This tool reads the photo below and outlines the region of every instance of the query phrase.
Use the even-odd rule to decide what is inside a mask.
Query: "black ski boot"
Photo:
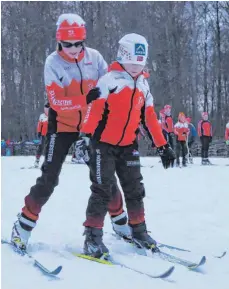
[[[178,158],[176,161],[176,167],[180,167],[180,160]]]
[[[135,225],[131,225],[132,231],[132,236],[135,243],[139,248],[144,248],[152,250],[152,252],[156,252],[159,251],[156,241],[149,235],[147,231],[145,222]]]
[[[182,165],[183,167],[187,167],[187,161],[185,157],[184,157],[182,161]]]
[[[202,158],[201,164],[203,165],[207,165],[206,159],[204,158]]]
[[[109,251],[104,244],[102,239],[103,233],[102,229],[89,227],[85,227],[84,235],[86,236],[84,244],[84,254],[87,255],[94,257],[99,259],[104,256],[108,256],[109,255]]]

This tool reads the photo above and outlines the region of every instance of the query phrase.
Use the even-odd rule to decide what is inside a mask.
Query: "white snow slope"
[[[74,257],[68,250],[73,249],[80,253],[84,241],[82,224],[85,218],[85,211],[90,193],[90,182],[88,176],[88,168],[83,165],[64,164],[60,178],[60,182],[49,202],[44,206],[37,225],[32,234],[29,251],[46,265],[52,268],[62,264],[63,270],[59,275],[59,279],[52,279],[44,275],[36,268],[31,265],[29,260],[14,253],[8,245],[1,245],[2,261],[2,289],[9,289],[74,289],[104,288],[115,289],[150,289],[154,288],[167,289],[229,289],[229,171],[229,159],[211,159],[216,166],[200,166],[200,159],[195,159],[195,164],[183,169],[176,168],[167,170],[163,169],[157,158],[142,158],[142,164],[146,166],[142,168],[146,190],[145,205],[147,226],[153,237],[160,242],[191,250],[191,253],[174,251],[172,253],[184,258],[196,261],[204,254],[207,258],[207,262],[203,268],[202,273],[192,272],[177,264],[173,275],[167,280],[152,279],[148,277],[117,266],[107,266]],[[11,230],[14,221],[23,204],[23,199],[40,174],[40,170],[32,169],[19,169],[23,166],[31,166],[34,161],[34,157],[2,157],[2,238],[10,238]],[[125,264],[152,274],[160,272],[172,264],[165,261],[138,255],[134,253],[134,248],[113,236],[109,218],[107,215],[104,230],[104,240],[114,258]],[[218,259],[213,256],[221,254],[224,250],[228,251],[227,255],[223,259]]]

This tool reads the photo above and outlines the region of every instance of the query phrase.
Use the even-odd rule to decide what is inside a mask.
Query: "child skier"
[[[203,112],[202,115],[202,120],[199,121],[198,126],[198,134],[200,138],[202,147],[201,149],[202,165],[209,165],[211,164],[208,158],[209,145],[212,141],[212,125],[210,121],[208,119],[208,114],[207,112]]]
[[[94,93],[97,99],[90,104],[87,111],[81,131],[81,138],[87,145],[92,145],[92,153],[90,162],[91,194],[86,212],[84,253],[91,256],[99,258],[108,253],[108,249],[103,242],[102,238],[103,234],[102,230],[105,216],[107,212],[109,202],[111,198],[111,188],[110,183],[116,171],[119,178],[125,197],[132,237],[142,246],[152,250],[156,248],[156,241],[148,234],[145,221],[143,198],[145,195],[145,191],[140,170],[140,163],[136,133],[142,116],[146,123],[161,156],[164,167],[168,168],[175,157],[174,153],[164,138],[154,110],[153,99],[143,70],[146,63],[148,52],[148,44],[146,40],[143,36],[134,33],[125,35],[119,42],[117,61],[112,64],[110,72],[101,78],[98,82]]]
[[[180,166],[180,152],[182,152],[182,164],[183,166],[187,166],[187,161],[186,157],[187,153],[187,141],[189,130],[188,125],[186,121],[186,118],[183,112],[180,112],[178,116],[178,121],[175,125],[174,128],[174,132],[176,136],[176,165],[179,166]]]

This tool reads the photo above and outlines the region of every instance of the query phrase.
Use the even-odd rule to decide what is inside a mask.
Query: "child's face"
[[[76,40],[69,40],[67,41],[61,41],[61,45],[64,52],[69,58],[73,59],[77,59],[79,55],[82,50],[82,41]]]
[[[171,108],[166,108],[164,111],[167,116],[170,116],[171,114]]]
[[[133,77],[134,77],[140,74],[144,68],[144,66],[143,65],[135,64],[131,64],[127,63],[129,64],[123,64],[124,69]]]
[[[179,118],[180,122],[184,123],[186,120],[185,116],[183,115],[182,114]]]

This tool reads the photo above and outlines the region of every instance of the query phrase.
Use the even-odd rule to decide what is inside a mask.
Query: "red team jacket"
[[[226,141],[229,140],[229,121],[226,126],[225,135],[225,139]]]
[[[187,122],[181,122],[179,121],[175,124],[174,129],[174,133],[177,137],[178,141],[186,141],[188,136],[189,130]]]
[[[212,135],[212,126],[210,122],[211,121],[205,120],[207,121],[203,120],[200,120],[198,124],[198,134],[200,137],[203,136],[207,136],[211,137]]]
[[[75,132],[79,131],[87,109],[86,98],[87,93],[95,86],[99,78],[107,72],[107,64],[100,53],[98,51],[91,48],[85,47],[83,51],[80,54],[77,60],[71,59],[61,51],[56,51],[49,55],[46,60],[44,73],[46,89],[50,106],[50,114],[49,112],[50,122],[53,117],[57,126],[57,132]]]
[[[162,129],[166,131],[168,133],[173,133],[174,131],[174,126],[172,116],[169,116],[165,115],[164,117],[164,121],[161,122],[162,126]]]
[[[101,94],[99,98],[89,104],[88,108],[81,131],[82,132],[93,135],[99,131],[99,141],[114,145],[125,146],[132,144],[136,138],[136,134],[141,118],[142,109],[144,109],[146,124],[152,136],[157,147],[162,146],[166,144],[161,128],[158,122],[153,103],[153,98],[149,90],[148,83],[143,73],[134,80],[116,61],[110,66],[110,72],[105,75],[98,81],[97,85],[100,89]],[[101,128],[99,123],[104,117],[105,114],[106,116],[105,126],[104,124]]]
[[[40,133],[42,137],[43,136],[46,136],[48,128],[48,118],[45,113],[42,113],[39,118],[39,120],[37,126],[37,133]]]

